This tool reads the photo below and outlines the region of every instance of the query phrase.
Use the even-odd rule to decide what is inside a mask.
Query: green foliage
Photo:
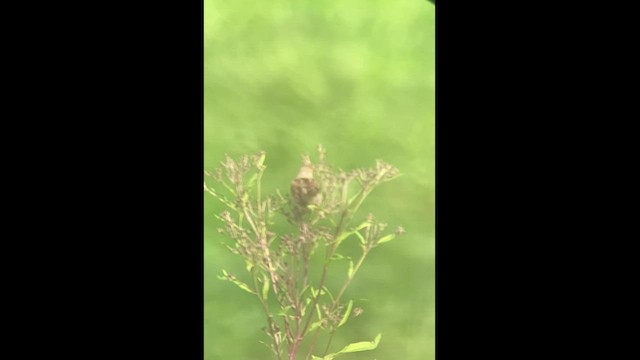
[[[321,358],[320,357],[312,356],[312,360],[332,360],[341,354],[357,352],[372,350],[376,349],[380,341],[382,334],[378,334],[373,341],[366,341],[354,343],[348,345],[338,352],[329,354]]]
[[[376,187],[399,176],[399,170],[378,159],[374,167],[345,171],[325,163],[325,149],[319,145],[317,164],[307,156],[303,156],[303,162],[297,177],[291,181],[291,196],[268,196],[261,191],[264,171],[265,151],[253,156],[243,156],[236,160],[228,156],[214,172],[204,172],[216,185],[204,185],[204,189],[229,208],[216,216],[224,226],[217,231],[233,240],[227,247],[231,252],[244,258],[253,286],[240,280],[225,270],[219,278],[233,283],[243,290],[257,297],[263,309],[266,320],[265,331],[272,341],[268,346],[279,360],[283,359],[296,360],[299,353],[306,353],[306,359],[313,354],[318,338],[314,337],[303,351],[302,343],[311,333],[320,329],[330,335],[324,353],[329,349],[334,333],[349,320],[353,307],[353,299],[345,306],[340,300],[370,251],[379,245],[404,232],[399,226],[395,234],[383,234],[387,225],[378,221],[371,213],[363,223],[351,230],[346,230],[365,200]],[[335,296],[326,285],[329,270],[335,259],[345,259],[337,251],[344,239],[355,233],[361,240],[361,254],[355,264],[350,258],[348,274]],[[375,349],[380,339],[379,335],[374,342],[352,343],[338,352],[322,356],[328,360],[345,353]],[[320,263],[322,274],[317,282],[309,276],[313,258],[319,247],[324,249],[324,260]],[[272,227],[276,222],[278,213],[291,225],[290,233],[276,233]],[[271,291],[279,309],[274,309],[268,300]],[[223,195],[216,188],[226,190],[229,196]],[[306,312],[309,305],[316,311]],[[350,188],[356,193],[348,197]],[[308,288],[310,296],[304,295]]]
[[[384,331],[385,341],[374,351],[377,359],[434,359],[434,294],[435,84],[435,6],[420,0],[324,0],[308,1],[274,0],[265,2],[205,0],[204,38],[204,169],[212,169],[222,160],[224,152],[234,155],[265,150],[269,155],[269,169],[262,180],[262,191],[271,195],[294,177],[298,168],[299,154],[322,142],[331,152],[331,162],[342,168],[351,168],[370,163],[371,159],[383,158],[403,170],[404,176],[381,188],[361,206],[363,214],[371,212],[393,224],[402,224],[410,231],[399,241],[390,241],[370,254],[363,270],[343,296],[354,301],[352,316],[362,307],[363,315],[349,320],[333,337],[334,351],[356,339],[372,339],[377,328]],[[218,222],[215,218],[226,206],[212,196],[204,198],[205,360],[240,359],[266,359],[270,356],[268,348],[255,345],[257,339],[271,341],[255,327],[265,319],[255,297],[228,282],[216,281],[222,268],[232,272],[250,286],[251,282],[243,275],[247,264],[229,255],[217,230]],[[340,245],[340,253],[356,262],[361,247],[356,233]],[[349,259],[336,263],[336,276],[327,278],[327,288],[336,289],[347,274]],[[350,360],[370,360],[375,357],[368,352],[347,354]],[[319,341],[324,346],[328,338],[320,330]],[[276,222],[275,229],[285,230],[287,226]],[[276,299],[269,295],[268,300],[273,305]]]

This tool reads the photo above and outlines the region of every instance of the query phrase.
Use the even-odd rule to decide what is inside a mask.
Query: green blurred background
[[[301,152],[314,156],[317,143],[327,147],[327,161],[344,169],[372,166],[378,158],[397,166],[404,175],[374,191],[361,210],[360,218],[371,212],[391,226],[403,225],[407,231],[405,235],[373,250],[343,300],[354,299],[364,310],[363,315],[350,321],[335,334],[331,351],[337,351],[348,343],[373,339],[379,331],[384,335],[377,350],[343,355],[345,359],[435,359],[435,214],[435,5],[424,0],[204,0],[204,167],[210,171],[228,154],[234,157],[263,150],[267,152],[264,186],[269,193],[277,188],[286,191],[299,166]],[[231,284],[215,278],[225,269],[243,278],[244,262],[221,246],[226,239],[216,232],[219,222],[213,216],[224,209],[213,197],[205,193],[204,222],[205,359],[268,360],[274,357],[259,341],[270,341],[260,329],[266,323],[258,300]],[[333,278],[330,287],[341,279]]]

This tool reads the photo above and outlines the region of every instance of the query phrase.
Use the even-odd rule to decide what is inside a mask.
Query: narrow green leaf
[[[345,258],[344,256],[338,253],[336,253],[329,259],[333,261],[341,260]]]
[[[249,288],[249,286],[242,282],[237,280],[233,280],[232,282],[242,289],[252,294],[255,294],[255,292]]]
[[[338,352],[339,354],[346,353],[364,351],[372,350],[378,347],[382,334],[378,334],[374,340],[375,341],[366,341],[354,343],[348,345],[344,348]]]
[[[396,237],[396,235],[394,234],[390,234],[381,238],[377,243],[377,244],[381,244],[390,241]]]
[[[363,244],[363,246],[366,242],[365,238],[363,237],[359,231],[356,231],[355,233],[359,239],[361,244]]]
[[[320,327],[321,327],[322,321],[317,321],[313,323],[310,326],[308,331],[309,333]]]
[[[348,200],[348,206],[351,206],[358,197],[362,196],[363,192],[362,189],[355,194]]]
[[[345,240],[350,236],[354,234],[355,234],[359,237],[361,242],[363,242],[363,240],[362,236],[359,232],[360,229],[366,228],[371,226],[371,222],[365,221],[352,230],[343,232],[337,239],[338,244]]]
[[[226,247],[229,251],[233,253],[235,250],[235,248],[223,242],[221,242],[222,245]]]
[[[270,246],[276,238],[277,239],[278,236],[277,235],[273,236],[270,240],[269,238],[268,242]]]
[[[304,316],[306,312],[306,310],[308,306],[312,301],[312,298],[306,298],[305,301],[305,305],[302,307],[301,312],[302,316]]]
[[[348,278],[352,278],[354,270],[354,267],[353,262],[351,259],[349,262],[348,274]]]
[[[325,294],[325,293],[329,295],[332,301],[334,300],[334,297],[333,296],[329,290],[326,286],[323,286],[321,294]]]
[[[354,230],[360,230],[366,227],[368,227],[372,225],[371,222],[367,221],[366,221],[362,223]]]
[[[347,238],[354,233],[352,232],[354,231],[347,231],[340,234],[336,240],[336,241],[338,244],[338,245]]]
[[[375,341],[366,341],[354,343],[348,345],[341,350],[335,353],[330,354],[325,356],[322,360],[331,360],[341,354],[355,352],[372,350],[377,348],[381,338],[381,334],[378,334],[374,340]]]
[[[225,182],[227,181],[223,181],[221,182],[226,189],[233,195],[235,196],[236,194],[235,190],[230,186]]]
[[[277,315],[283,316],[287,316],[287,314],[288,316],[287,311],[291,308],[293,307],[290,305],[289,305],[285,307],[278,312]]]
[[[258,176],[257,172],[256,174],[255,172],[250,178],[247,183],[247,188],[251,189],[253,187]]]
[[[346,310],[338,326],[339,327],[346,323],[351,312],[353,304],[353,300],[350,300]]]
[[[267,347],[273,352],[277,354],[273,348],[273,346],[262,341],[260,341],[258,342],[266,346]]]
[[[224,276],[218,276],[218,279],[232,282],[242,289],[252,294],[256,294],[247,284],[234,278],[231,278],[224,268],[222,271]]]
[[[263,275],[262,299],[267,300],[268,298],[268,294],[270,285],[270,281],[268,277],[264,274]]]

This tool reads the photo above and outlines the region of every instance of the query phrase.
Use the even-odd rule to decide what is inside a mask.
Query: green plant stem
[[[275,269],[272,264],[268,245],[266,241],[266,237],[263,231],[259,231],[251,217],[245,205],[243,211],[245,216],[256,236],[258,243],[261,247],[264,253],[264,257],[267,261],[267,265],[271,280],[273,285],[275,295],[278,295],[277,278],[275,273]]]
[[[323,269],[318,288],[318,292],[314,298],[309,316],[308,316],[302,331],[297,331],[292,348],[290,349],[289,360],[295,360],[295,356],[314,315],[314,309],[318,303],[320,297],[326,280],[330,259],[334,254],[339,244],[337,240],[342,234],[344,230],[367,196],[370,192],[369,186],[364,186],[354,200],[349,204],[345,204],[346,206],[342,213],[334,235],[334,241],[331,248],[327,249]],[[310,345],[307,356],[311,353],[317,341],[317,335],[314,340]],[[352,275],[352,279],[364,259],[364,255],[359,261]],[[340,297],[346,288],[344,285],[340,292]],[[335,306],[337,301],[335,298],[332,306]],[[347,285],[352,281],[349,279]]]
[[[293,298],[293,303],[295,311],[295,324],[296,326],[295,331],[297,335],[300,331],[302,314],[301,313],[301,295],[299,295],[298,286],[298,282],[296,278],[295,274],[298,274],[298,269],[299,265],[297,260],[297,256],[291,255],[291,264],[293,271],[292,271],[291,282],[289,291],[291,292],[290,297]]]
[[[262,218],[263,214],[263,210],[261,196],[261,181],[264,169],[260,169],[257,176],[256,181],[257,202],[258,206],[258,212],[259,218]]]
[[[317,294],[314,298],[312,306],[310,308],[309,315],[301,332],[299,331],[296,337],[296,341],[290,355],[290,360],[295,360],[295,354],[297,351],[300,343],[309,326],[310,322],[314,315],[313,309],[317,306],[318,301],[325,283],[328,270],[329,260],[335,250],[337,242],[334,242],[334,245],[329,249],[327,249],[323,270],[320,281]],[[345,209],[342,214],[340,222],[336,230],[336,234],[333,239],[336,239],[342,233],[342,229],[345,216],[345,214],[349,209]],[[311,350],[315,342],[311,344],[310,352]]]
[[[248,211],[246,206],[243,207],[243,212],[256,236],[258,243],[261,247],[264,253],[264,257],[267,261],[267,270],[270,276],[274,293],[277,301],[281,308],[285,308],[278,295],[280,293],[274,267],[271,261],[269,249],[266,239],[266,230],[263,225],[259,231]],[[285,315],[283,322],[285,326],[285,330],[287,333],[287,339],[289,340],[292,336],[289,322]],[[267,314],[269,322],[270,330],[272,332],[271,326],[274,321],[265,304],[263,299],[259,296]],[[277,346],[278,356],[279,360],[281,359],[280,351],[281,353],[280,346]],[[257,280],[254,275],[254,279],[257,291],[259,291],[257,284]],[[258,212],[261,212],[260,208],[262,207],[258,203]],[[275,334],[272,333],[273,340],[275,341]],[[285,294],[289,299],[291,302],[290,295]],[[296,327],[299,328],[299,322],[297,322]],[[294,339],[294,346],[296,342],[296,339]]]
[[[351,283],[357,272],[361,266],[364,260],[368,254],[370,250],[370,248],[365,248],[362,255],[354,267],[351,276],[347,278],[347,279],[343,285],[339,292],[334,299],[334,300],[332,307],[332,311],[337,306],[341,297],[344,293],[347,288]]]
[[[322,356],[324,357],[328,351],[332,341],[333,336],[335,332],[335,328],[334,331],[331,332],[327,344],[325,348]]]
[[[318,339],[320,332],[319,330],[316,330],[316,333],[315,333],[311,343],[312,344],[309,348],[305,357],[305,360],[307,360],[310,358],[312,351],[314,347],[315,346],[311,346],[316,343]]]
[[[277,340],[276,339],[276,335],[273,330],[273,324],[274,320],[269,310],[268,305],[263,297],[262,299],[260,288],[258,284],[257,275],[255,269],[252,273],[254,282],[254,289],[255,293],[259,300],[267,317],[267,325],[272,338],[272,339],[278,360],[281,360],[281,350]]]
[[[254,233],[258,239],[259,241],[260,234],[247,209],[244,205],[242,209],[242,210],[245,217],[249,223]]]
[[[327,275],[329,263],[339,244],[338,239],[351,219],[368,194],[365,187],[360,192],[359,197],[359,201],[355,202],[356,205],[353,208],[347,204],[341,215],[334,237],[334,241],[331,248],[327,250],[325,260],[318,290],[318,292],[314,298],[311,309],[315,308],[319,300]],[[300,334],[300,336],[304,336],[313,317],[313,313],[311,310],[309,316],[307,319],[303,330]],[[317,341],[313,341],[310,345],[308,354],[310,354],[314,347]],[[347,220],[347,215],[351,215],[351,217]]]
[[[327,250],[323,267],[323,271],[321,276],[317,294],[314,298],[311,309],[315,308],[319,300],[326,278],[331,257],[332,257],[339,244],[337,240],[342,234],[345,228],[351,219],[345,220],[350,213],[354,215],[362,201],[358,202],[353,209],[347,203],[347,194],[348,184],[344,184],[342,191],[342,200],[346,206],[342,213],[334,234],[334,241],[331,247]],[[307,353],[305,359],[309,359],[317,341],[319,334],[319,330],[314,336]],[[314,312],[310,311],[309,317],[307,319],[303,330],[302,335],[306,333]],[[366,191],[362,189],[359,195],[363,201],[366,196]]]
[[[329,311],[333,311],[339,305],[339,301],[341,297],[352,281],[359,268],[360,268],[366,256],[368,255],[370,248],[365,248],[362,255],[354,267],[354,269],[350,277],[348,277],[339,292],[334,299],[334,300]],[[322,356],[325,356],[329,348],[334,334],[337,328],[335,328],[331,331],[329,339]]]
[[[315,308],[321,295],[324,285],[328,271],[328,267],[331,257],[335,251],[337,247],[338,243],[335,239],[337,239],[342,233],[345,225],[344,221],[347,213],[350,209],[345,209],[341,215],[341,219],[339,223],[334,236],[334,242],[331,248],[327,249],[327,250],[323,267],[323,270],[318,288],[318,292],[314,298],[313,305],[312,303],[311,309]],[[308,327],[313,316],[313,312],[311,310],[309,316],[307,319],[304,328],[300,335],[304,335]]]

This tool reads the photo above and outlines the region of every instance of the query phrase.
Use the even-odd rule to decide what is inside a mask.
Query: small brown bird
[[[303,165],[301,168],[296,178],[291,182],[291,193],[294,200],[296,215],[299,216],[303,215],[309,211],[308,206],[311,205],[319,205],[322,200],[321,188],[313,178],[313,169],[307,165]]]

